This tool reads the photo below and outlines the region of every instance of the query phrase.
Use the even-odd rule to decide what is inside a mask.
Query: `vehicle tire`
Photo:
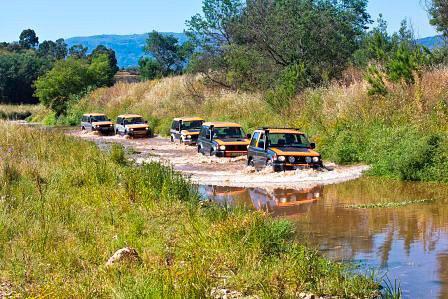
[[[273,164],[273,161],[270,159],[269,158],[266,162],[266,168],[271,168],[274,172],[278,172],[278,169],[275,168]]]
[[[85,131],[85,127],[83,125],[81,128],[82,131]]]
[[[250,167],[254,167],[255,169],[255,164],[253,158],[250,158],[248,161],[248,166]]]
[[[216,153],[214,149],[212,148],[210,151],[210,156],[213,157],[211,156],[216,156]]]
[[[174,138],[172,134],[170,137],[170,140],[173,144],[174,142]]]
[[[205,155],[204,150],[203,152],[202,146],[198,144],[197,150],[198,148],[198,153],[203,154],[201,155]]]

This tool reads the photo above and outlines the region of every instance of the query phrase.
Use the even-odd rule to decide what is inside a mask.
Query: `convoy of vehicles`
[[[247,153],[247,148],[249,144],[249,140],[250,136],[246,136],[240,124],[225,122],[207,122],[202,124],[198,140],[198,152],[207,155],[221,157],[234,157],[248,154]]]
[[[89,114],[85,114],[82,116],[81,123],[81,130],[95,131],[101,134],[113,134],[114,132],[114,126],[112,122],[107,117],[105,114],[97,113],[93,113]]]
[[[173,142],[179,141],[181,143],[192,145],[196,144],[198,139],[199,134],[203,123],[204,123],[204,119],[197,117],[186,117],[182,118],[177,118],[173,119],[170,131],[170,140]]]
[[[240,124],[228,122],[204,122],[204,119],[197,117],[184,117],[173,119],[170,131],[170,138],[172,142],[178,142],[188,145],[197,145],[198,153],[219,157],[234,157],[247,155],[247,166],[253,166],[257,171],[267,167],[272,168],[275,172],[305,168],[319,168],[323,167],[321,155],[315,151],[315,144],[310,142],[306,134],[297,129],[279,128],[261,128],[254,131],[253,135],[245,134]],[[97,113],[84,114],[81,120],[81,129],[95,131],[103,134],[112,133],[134,137],[149,137],[153,135],[150,127],[141,115],[133,114],[126,114],[118,116],[115,126],[105,114]]]
[[[115,127],[115,133],[118,135],[134,137],[148,137],[152,136],[152,132],[147,123],[141,115],[133,114],[125,114],[123,115],[119,115],[116,122]]]

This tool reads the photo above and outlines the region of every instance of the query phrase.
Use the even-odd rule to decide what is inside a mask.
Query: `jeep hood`
[[[320,155],[319,153],[311,149],[306,148],[286,147],[280,147],[282,148],[276,147],[275,147],[268,148],[278,155],[286,156],[290,156],[319,157]]]
[[[110,125],[114,124],[110,121],[103,121],[99,122],[92,122],[93,127],[94,126],[99,126]]]
[[[131,125],[127,125],[125,126],[129,129],[137,129],[146,128],[150,127],[146,124],[135,124]]]
[[[197,130],[191,129],[193,130],[182,130],[181,133],[183,135],[199,135],[199,130]]]
[[[213,139],[220,145],[249,145],[250,143],[248,139],[242,138],[229,138],[227,139]]]

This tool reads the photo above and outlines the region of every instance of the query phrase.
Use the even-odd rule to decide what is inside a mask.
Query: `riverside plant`
[[[275,110],[267,103],[262,92],[231,91],[205,85],[201,77],[183,76],[173,77],[133,84],[119,83],[112,87],[95,90],[79,101],[71,104],[68,115],[58,121],[64,124],[77,124],[83,112],[95,111],[104,112],[111,118],[125,112],[141,113],[149,121],[155,132],[164,135],[168,133],[172,118],[187,115],[197,115],[209,120],[235,121],[242,124],[249,133],[256,128],[266,126],[291,127],[302,128],[318,146],[318,150],[325,159],[340,164],[361,163],[371,165],[370,175],[414,181],[448,182],[448,84],[448,68],[435,68],[422,73],[422,85],[403,85],[397,84],[388,86],[388,94],[381,96],[369,96],[367,82],[362,79],[362,75],[350,77],[323,87],[304,90],[289,101]],[[40,119],[50,119],[52,117],[40,115]]]
[[[119,297],[196,298],[209,297],[213,288],[223,288],[261,297],[293,297],[302,292],[343,297],[369,298],[377,295],[379,285],[372,277],[351,273],[346,265],[329,261],[313,250],[292,241],[293,227],[289,221],[271,219],[264,213],[199,204],[201,199],[195,187],[181,175],[170,168],[156,163],[135,166],[123,158],[122,148],[114,147],[109,153],[100,151],[93,143],[78,140],[56,132],[0,123],[0,147],[11,149],[7,157],[3,156],[0,165],[0,257],[0,281],[10,281],[15,293],[25,297]],[[136,248],[142,263],[125,263],[110,267],[105,266],[106,261],[117,250],[124,247]]]

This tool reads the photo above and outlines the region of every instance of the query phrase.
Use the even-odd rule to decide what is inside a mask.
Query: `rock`
[[[110,257],[106,264],[106,266],[111,266],[117,263],[124,262],[128,262],[137,263],[141,262],[141,258],[140,257],[135,249],[129,247],[125,247],[115,252],[113,256]]]
[[[211,298],[218,299],[259,299],[259,297],[257,296],[247,296],[240,292],[239,291],[231,290],[223,288],[213,288],[211,291]]]

